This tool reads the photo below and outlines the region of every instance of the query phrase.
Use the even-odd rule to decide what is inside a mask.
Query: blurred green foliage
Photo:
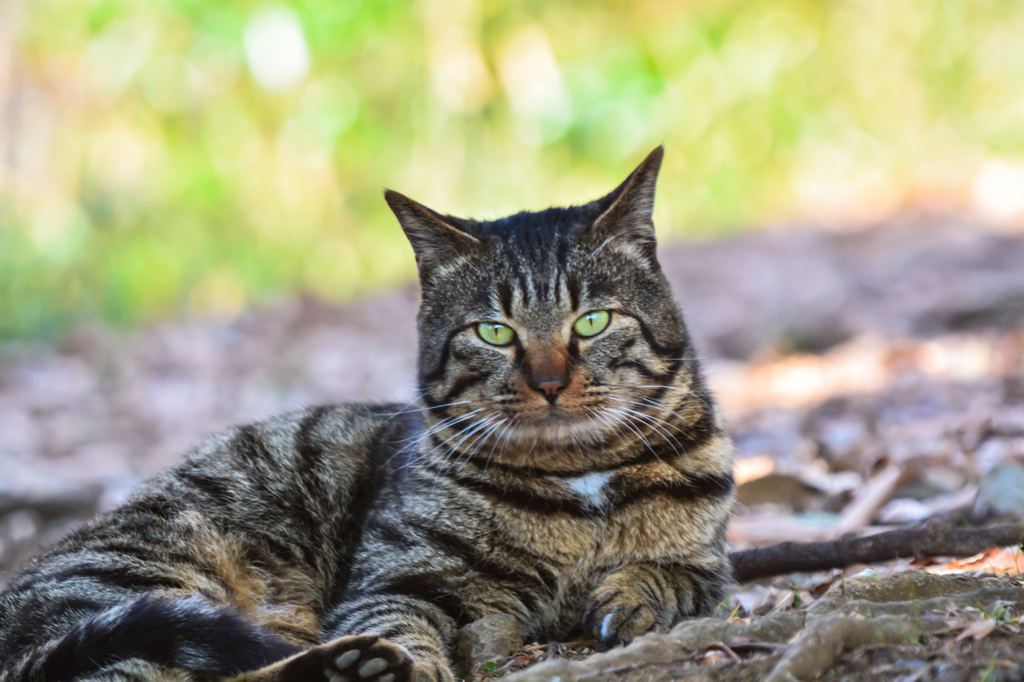
[[[314,291],[337,299],[406,281],[415,274],[412,254],[380,195],[391,186],[440,211],[486,218],[517,210],[588,200],[613,188],[653,145],[667,144],[657,215],[662,235],[711,234],[749,224],[796,218],[862,220],[910,205],[964,203],[978,169],[988,158],[1018,159],[1024,151],[1024,4],[1013,0],[915,1],[814,0],[554,2],[499,0],[303,0],[273,5],[227,0],[0,0],[0,252],[0,338],[48,335],[84,318],[130,323],[186,313],[232,315],[251,302],[298,291]]]

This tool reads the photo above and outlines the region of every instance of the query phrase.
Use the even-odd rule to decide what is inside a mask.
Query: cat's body
[[[39,680],[351,680],[452,679],[447,657],[459,627],[491,612],[513,614],[527,639],[567,637],[580,630],[611,645],[716,608],[729,578],[723,535],[732,498],[730,447],[667,284],[656,261],[650,216],[660,148],[611,195],[582,207],[526,213],[487,224],[442,217],[393,192],[387,197],[416,250],[424,292],[420,316],[420,400],[416,405],[322,407],[241,428],[213,440],[143,487],[126,504],[87,525],[21,570],[0,597],[0,682]]]

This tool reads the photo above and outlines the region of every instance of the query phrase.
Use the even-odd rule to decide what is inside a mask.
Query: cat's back
[[[208,438],[169,469],[141,485],[126,504],[106,516],[116,518],[188,507],[223,522],[237,521],[241,532],[247,518],[259,516],[263,525],[271,522],[283,512],[303,506],[314,508],[332,506],[339,491],[358,487],[366,492],[376,488],[376,479],[416,427],[414,415],[397,404],[351,404],[315,406],[232,428]]]

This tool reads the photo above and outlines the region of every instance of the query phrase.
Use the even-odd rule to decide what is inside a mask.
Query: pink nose
[[[547,399],[550,401],[557,397],[565,385],[562,380],[558,379],[543,381],[536,384],[535,389],[544,393]]]
[[[548,402],[553,405],[561,392],[569,383],[569,357],[563,348],[543,347],[528,351],[524,367],[525,378],[530,387],[543,394]]]

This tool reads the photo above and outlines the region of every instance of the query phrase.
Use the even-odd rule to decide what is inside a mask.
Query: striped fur
[[[660,147],[613,193],[591,204],[478,222],[443,216],[391,191],[386,196],[415,249],[424,291],[420,314],[419,401],[414,405],[320,407],[237,429],[210,441],[167,472],[144,485],[124,506],[96,519],[23,568],[0,596],[0,682],[82,680],[372,680],[452,680],[448,659],[458,628],[489,613],[515,614],[527,640],[589,635],[610,646],[716,608],[731,576],[723,544],[732,497],[731,446],[657,257],[651,216]],[[590,310],[610,310],[609,328],[591,338],[572,333],[573,321]],[[513,344],[490,346],[474,331],[479,321],[497,321],[517,331]]]

